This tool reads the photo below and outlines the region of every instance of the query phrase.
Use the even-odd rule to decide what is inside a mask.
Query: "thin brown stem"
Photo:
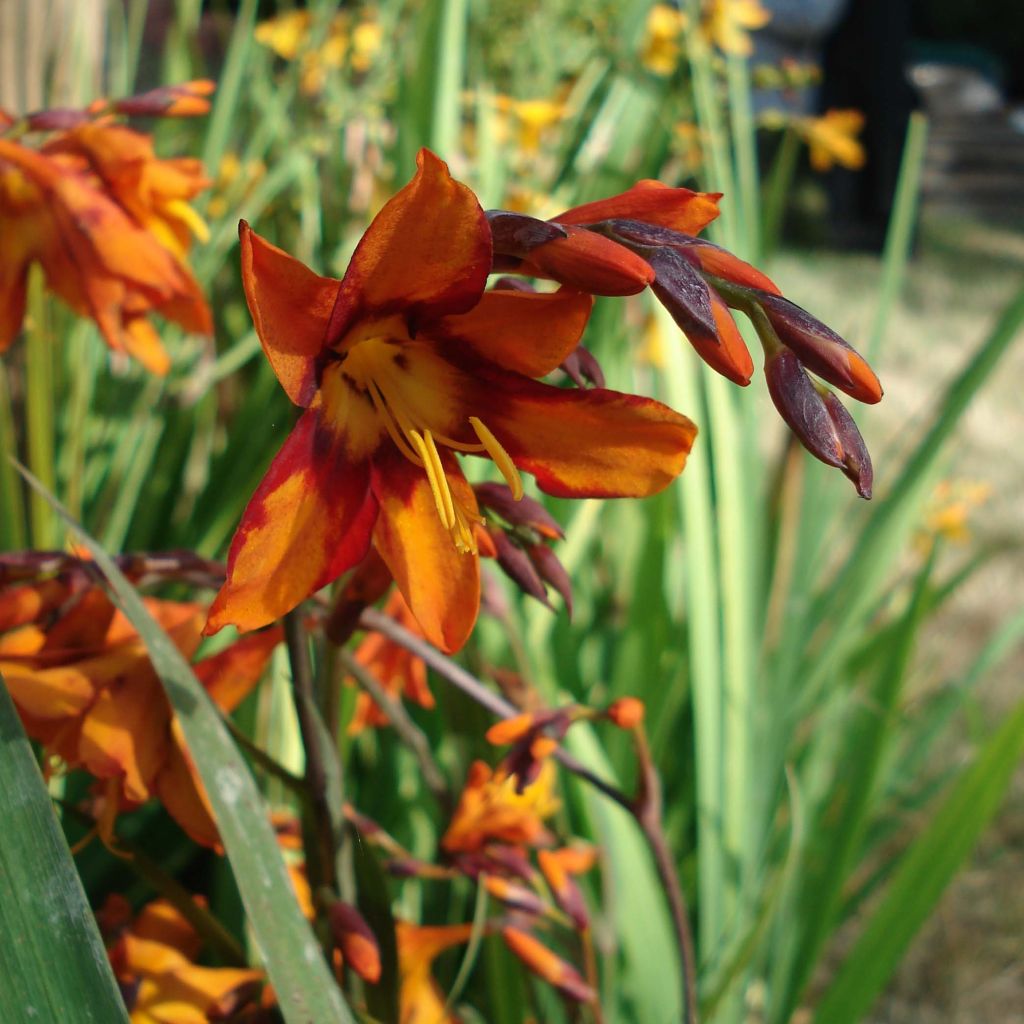
[[[337,649],[337,659],[384,712],[390,723],[417,759],[425,783],[446,814],[451,812],[454,806],[451,793],[444,775],[434,761],[427,738],[423,732],[414,722],[399,699],[393,698],[376,678],[345,649]]]
[[[684,972],[684,1024],[698,1024],[695,947],[689,921],[688,909],[662,825],[662,801],[660,780],[655,769],[643,733],[637,733],[637,748],[641,769],[640,797],[633,799],[588,769],[560,746],[552,755],[567,770],[590,784],[631,814],[643,833],[650,848],[661,883],[665,890]],[[379,632],[422,659],[433,671],[499,718],[506,719],[520,713],[516,707],[491,691],[476,677],[421,638],[411,633],[388,616],[373,608],[366,608],[359,621],[364,628]]]
[[[328,799],[328,786],[314,691],[311,661],[308,640],[299,613],[296,609],[285,616],[283,622],[287,649],[291,666],[293,698],[305,755],[305,781],[310,800],[312,823],[316,846],[316,857],[306,856],[314,891],[322,885],[336,890],[337,878],[333,821]]]

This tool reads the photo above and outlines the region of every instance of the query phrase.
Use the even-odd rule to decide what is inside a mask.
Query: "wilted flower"
[[[180,912],[167,901],[160,899],[147,904],[133,921],[115,940],[107,952],[125,1000],[132,1024],[199,1024],[211,1020],[228,1019],[252,1002],[259,993],[264,981],[262,971],[244,968],[212,968],[195,964],[201,947],[201,939]],[[113,914],[106,908],[98,914],[101,924],[123,916],[123,910]]]
[[[681,471],[696,430],[690,421],[653,401],[600,389],[562,389],[533,380],[554,370],[577,346],[592,299],[575,291],[535,294],[506,290],[483,292],[493,256],[487,221],[470,191],[451,178],[444,163],[424,149],[416,177],[387,204],[364,235],[342,281],[320,277],[241,224],[243,279],[253,319],[267,355],[289,397],[306,410],[248,505],[229,552],[227,582],[212,606],[207,632],[231,623],[247,630],[270,622],[359,562],[373,541],[429,641],[448,651],[461,647],[472,628],[480,605],[476,531],[480,520],[476,499],[455,458],[456,452],[492,458],[515,494],[521,493],[519,469],[533,473],[542,489],[560,496],[644,496],[662,489]]]
[[[154,373],[167,373],[169,360],[147,316],[153,311],[195,333],[212,334],[211,313],[185,261],[192,236],[206,239],[206,226],[188,203],[208,185],[197,160],[157,158],[150,137],[112,122],[108,116],[94,121],[86,110],[33,114],[25,120],[29,131],[57,131],[38,150],[15,138],[0,138],[0,231],[5,241],[4,259],[0,266],[0,352],[10,346],[20,330],[25,310],[28,271],[31,263],[39,262],[49,288],[77,313],[94,319],[111,349],[130,354]],[[208,103],[192,83],[109,104],[113,110],[139,107],[141,112],[174,116],[200,112]]]
[[[29,624],[17,613],[11,621],[20,626],[0,637],[0,669],[29,734],[70,768],[83,768],[106,784],[98,817],[100,833],[109,843],[117,811],[158,796],[174,820],[197,842],[215,846],[219,840],[205,792],[189,756],[180,727],[139,635],[99,588],[88,589],[74,597],[51,624],[46,621],[53,580],[40,584],[39,617]],[[195,664],[194,670],[214,702],[225,712],[234,708],[256,683],[282,634],[278,628],[250,636]],[[147,606],[182,654],[191,658],[199,644],[205,608],[198,604],[147,599]],[[20,594],[14,610],[26,608],[24,589]]]

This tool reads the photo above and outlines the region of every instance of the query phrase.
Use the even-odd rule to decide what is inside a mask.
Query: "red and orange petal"
[[[682,188],[671,188],[658,181],[646,179],[640,181],[628,190],[615,196],[574,207],[551,219],[562,224],[587,224],[612,219],[630,219],[658,225],[689,235],[696,235],[719,215],[718,203],[722,193],[701,193]]]
[[[301,262],[256,234],[243,219],[239,224],[242,282],[253,321],[265,353],[286,394],[296,404],[304,407],[310,404],[317,388],[317,358],[325,347],[328,324],[341,287],[338,280],[317,275]]]
[[[193,670],[211,698],[224,713],[232,712],[259,681],[274,650],[283,641],[283,631],[279,626],[243,637],[222,651],[199,662],[193,666]]]
[[[719,343],[696,332],[686,332],[686,338],[703,361],[720,374],[740,386],[749,386],[754,370],[754,365],[747,346],[727,305],[713,288],[707,288]]]
[[[426,639],[445,652],[457,651],[465,643],[476,621],[480,599],[480,570],[477,556],[456,550],[451,534],[440,519],[426,473],[403,456],[393,445],[383,448],[373,462],[372,489],[381,510],[374,531],[374,545],[391,572]],[[454,501],[472,515],[477,513],[476,499],[453,455],[444,448],[440,457]]]
[[[164,761],[154,781],[154,792],[168,813],[194,842],[200,845],[220,850],[220,841],[209,799],[203,788],[198,772],[185,745],[183,733],[177,720],[172,720],[170,732],[172,741]]]
[[[338,343],[353,324],[363,316],[404,312],[416,320],[469,311],[479,299],[491,268],[492,245],[486,218],[472,190],[451,177],[447,165],[427,149],[422,149],[417,158],[417,174],[384,205],[359,242],[345,275],[329,328],[330,344]]]
[[[684,254],[698,264],[705,273],[719,277],[743,287],[758,289],[774,295],[781,295],[781,291],[775,283],[758,269],[740,259],[724,248],[699,240],[686,247]]]
[[[431,333],[455,339],[481,357],[503,368],[531,377],[542,377],[556,369],[576,348],[586,326],[593,304],[592,295],[565,288],[552,293],[537,293],[498,289],[485,292],[476,306],[466,314],[443,317],[430,327]]]
[[[345,436],[345,424],[329,423],[319,393],[315,405],[303,413],[247,506],[229,549],[226,582],[211,606],[205,632],[211,635],[230,623],[245,631],[269,624],[365,557],[377,511],[377,500],[370,486],[369,460],[351,461],[347,447],[351,439]]]
[[[683,469],[698,429],[688,418],[651,399],[600,389],[561,389],[523,378],[481,372],[483,389],[491,398],[486,421],[518,467],[534,475],[542,490],[559,497],[645,497],[664,489]]]
[[[596,997],[595,993],[572,966],[560,958],[531,934],[518,928],[507,927],[502,929],[502,937],[509,948],[522,962],[527,968],[557,989],[563,994],[579,1002],[592,1002]]]
[[[487,741],[496,745],[504,745],[514,743],[526,736],[537,724],[535,714],[527,712],[512,717],[499,722],[489,728],[484,735]]]
[[[597,295],[620,296],[636,294],[644,290],[654,279],[654,272],[647,262],[630,250],[603,236],[584,229],[570,226],[566,228],[567,237],[554,239],[533,249],[517,271],[524,274],[552,279],[572,288]]]

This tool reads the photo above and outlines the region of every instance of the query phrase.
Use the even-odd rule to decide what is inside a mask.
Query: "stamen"
[[[452,530],[455,525],[456,519],[453,501],[439,457],[431,439],[429,444],[416,430],[410,430],[407,435],[422,460],[435,503],[438,516],[447,529]],[[425,436],[430,437],[428,430]]]
[[[380,392],[375,382],[371,380],[367,385],[367,390],[375,408],[392,440],[404,456],[415,464],[421,466],[425,463],[410,446],[405,437],[400,431],[383,396]]]
[[[520,475],[511,458],[494,435],[483,423],[480,419],[474,416],[470,416],[469,421],[488,454],[496,464],[506,481],[512,492],[514,501],[523,497],[523,488]]]

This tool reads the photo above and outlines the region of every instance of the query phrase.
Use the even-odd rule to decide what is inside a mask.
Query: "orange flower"
[[[19,331],[25,311],[27,275],[32,262],[40,263],[48,286],[77,313],[94,319],[111,349],[130,354],[155,373],[166,374],[170,362],[147,316],[153,311],[195,333],[212,333],[211,315],[198,286],[184,262],[190,231],[203,235],[206,228],[187,202],[208,184],[195,161],[157,159],[148,137],[105,120],[75,124],[36,150],[11,139],[0,138],[0,233],[4,238],[4,259],[0,267],[0,352],[10,346]]]
[[[396,922],[400,983],[400,1024],[457,1024],[456,1018],[446,1012],[444,994],[430,972],[435,958],[448,948],[468,941],[473,931],[473,925],[469,923],[458,925],[423,927],[404,922]]]
[[[133,1024],[203,1024],[212,1019],[227,1019],[256,996],[263,982],[262,972],[252,969],[203,967],[194,963],[200,949],[200,939],[186,919],[166,900],[158,900],[148,904],[108,951]]]
[[[208,802],[183,741],[182,733],[140,637],[100,589],[89,589],[46,630],[30,623],[0,638],[0,669],[30,735],[71,768],[81,767],[107,783],[100,820],[101,835],[110,842],[115,817],[122,804],[135,805],[156,796],[194,841],[214,847],[219,841]],[[271,630],[248,637],[195,665],[195,671],[214,702],[225,712],[232,710],[258,681],[273,649],[280,640],[280,630]],[[199,643],[204,610],[202,605],[147,599],[147,606],[185,657],[192,657]]]
[[[542,823],[558,809],[559,802],[552,792],[555,770],[551,762],[544,762],[535,781],[518,793],[514,775],[500,769],[492,771],[482,760],[472,764],[461,798],[440,844],[447,853],[475,853],[491,843],[536,846],[548,842],[551,837]]]
[[[248,505],[229,552],[227,582],[211,608],[208,633],[232,623],[245,631],[273,621],[362,559],[372,541],[430,642],[449,652],[462,647],[477,618],[480,588],[475,527],[480,521],[476,499],[457,462],[456,452],[492,458],[516,494],[521,493],[520,469],[533,473],[542,489],[559,496],[646,496],[663,488],[681,471],[696,431],[690,421],[654,401],[604,390],[565,390],[534,380],[553,370],[575,349],[591,308],[591,297],[566,289],[550,294],[483,290],[493,261],[487,221],[471,191],[451,178],[444,163],[424,149],[415,178],[386,204],[363,237],[342,281],[319,276],[241,224],[243,282],[254,321],[268,358],[291,400],[306,409]]]
[[[387,692],[396,698],[400,695],[424,708],[434,708],[435,701],[427,682],[427,669],[425,663],[406,649],[379,633],[371,633],[361,642],[354,656],[381,684]],[[368,693],[360,691],[355,710],[348,728],[348,735],[357,735],[368,727],[375,727],[388,724],[388,717]],[[416,621],[399,591],[394,590],[383,611],[415,635],[422,635]]]

